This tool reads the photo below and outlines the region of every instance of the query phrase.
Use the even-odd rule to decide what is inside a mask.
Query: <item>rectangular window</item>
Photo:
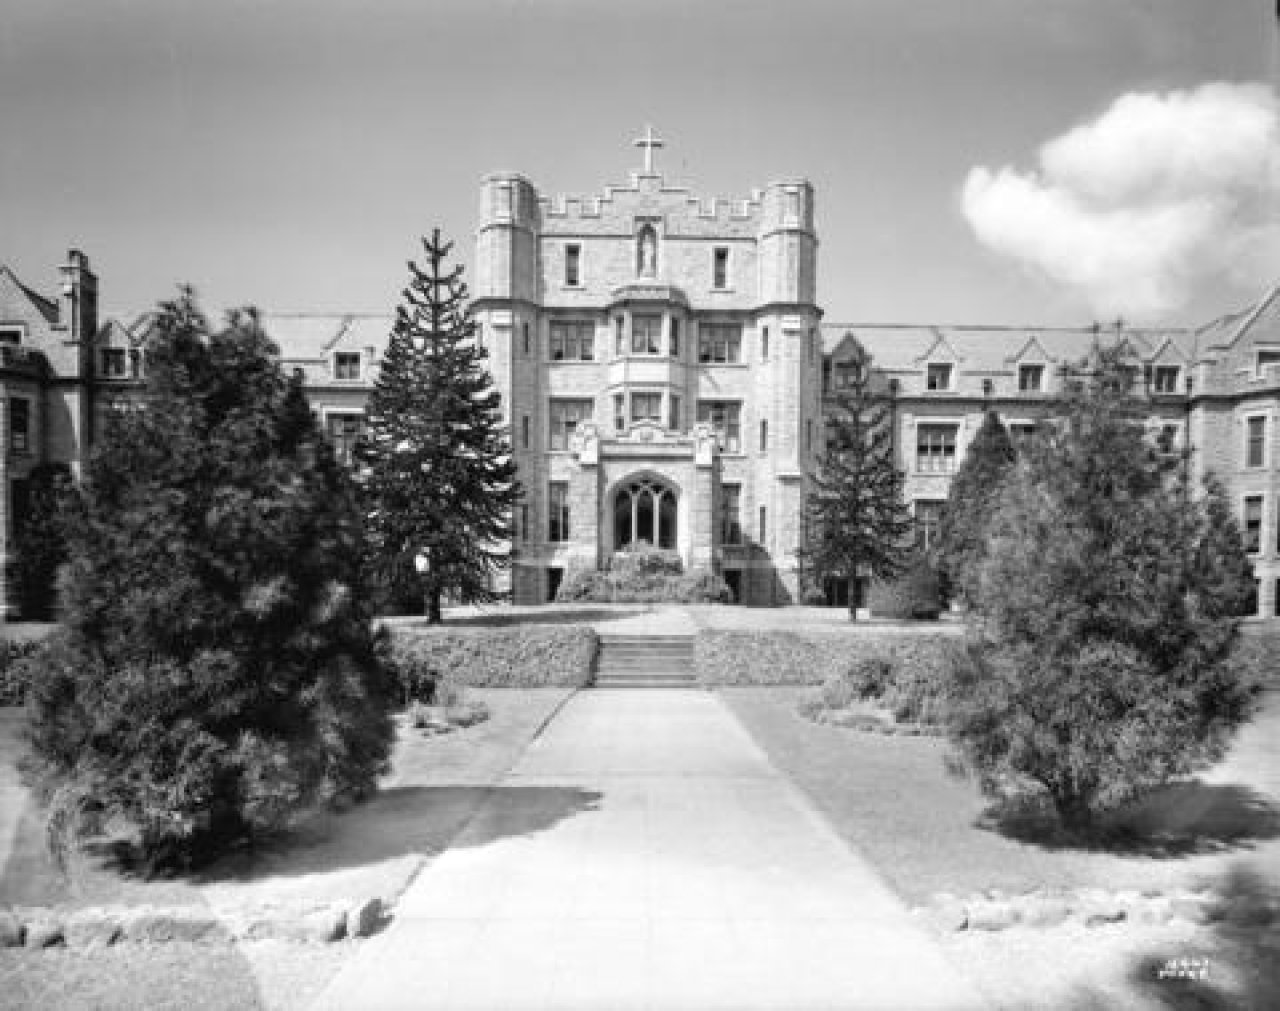
[[[846,389],[855,385],[860,381],[860,371],[858,363],[853,361],[846,361],[835,364],[835,388],[840,389]]]
[[[768,448],[768,423],[767,419],[762,419],[759,424],[759,448],[760,452],[765,452]]]
[[[613,395],[614,417],[614,426],[616,431],[621,432],[626,429],[625,404],[625,396],[621,393]]]
[[[681,404],[681,398],[673,394],[669,396],[669,428],[678,431],[682,429]]]
[[[337,457],[343,463],[350,466],[353,462],[353,452],[356,444],[364,431],[364,419],[362,414],[345,413],[343,414],[327,414],[325,420],[326,430]]]
[[[717,435],[720,449],[725,452],[736,453],[741,452],[741,439],[740,424],[741,406],[740,402],[718,401],[699,401],[697,407],[697,423],[710,425]]]
[[[699,361],[705,363],[736,363],[740,361],[742,328],[740,324],[702,324],[699,328]]]
[[[918,424],[917,429],[917,471],[925,473],[953,473],[956,468],[958,426],[953,424]]]
[[[1257,416],[1246,419],[1246,467],[1263,467],[1265,457],[1266,417]]]
[[[741,486],[737,484],[725,484],[721,486],[722,498],[721,502],[720,533],[721,543],[727,545],[740,545],[744,542],[741,521]]]
[[[1039,364],[1025,364],[1019,366],[1019,390],[1023,392],[1042,392],[1043,386],[1044,366]]]
[[[20,327],[0,327],[0,344],[15,345],[21,344],[23,332]]]
[[[942,512],[945,504],[944,500],[917,500],[914,504],[914,512],[918,546],[925,551],[937,544],[941,529]]]
[[[523,322],[522,325],[523,350],[525,355],[529,355],[531,352],[530,327],[528,322]]]
[[[549,350],[551,361],[589,361],[594,360],[595,327],[591,321],[552,321],[550,328],[550,339]]]
[[[1161,365],[1154,368],[1154,392],[1164,394],[1178,393],[1178,381],[1180,369],[1176,366]]]
[[[526,449],[530,448],[530,419],[528,415],[522,415],[522,447]]]
[[[1275,582],[1273,594],[1273,612],[1275,616],[1280,617],[1280,579],[1276,579]]]
[[[1249,496],[1244,499],[1243,532],[1246,553],[1255,554],[1261,552],[1263,512],[1263,496]]]
[[[633,354],[645,354],[656,355],[660,353],[661,332],[662,316],[645,314],[632,316],[632,331],[631,350]]]
[[[813,425],[812,420],[806,420],[806,452],[812,453],[813,448]]]
[[[10,449],[15,452],[24,453],[30,451],[30,401],[19,397],[9,397],[9,411]]]
[[[620,316],[615,318],[615,355],[620,357],[625,353],[624,318]]]
[[[360,376],[361,355],[357,352],[339,352],[334,355],[334,377],[339,380],[358,380]]]
[[[713,252],[713,289],[723,289],[727,287],[727,278],[729,251],[727,247],[714,247]]]
[[[529,508],[527,504],[521,504],[520,509],[520,522],[519,539],[527,542],[529,533]]]
[[[807,347],[807,355],[809,363],[812,364],[815,360],[815,351],[817,343],[817,334],[815,330],[810,329],[808,334]]]
[[[761,504],[758,511],[758,543],[763,544],[766,542],[767,532],[767,507]]]
[[[1258,350],[1256,361],[1256,375],[1260,378],[1263,374],[1263,369],[1269,365],[1280,364],[1280,350]]]
[[[656,392],[632,392],[631,397],[631,419],[632,423],[643,421],[661,423],[661,394]]]
[[[1180,430],[1179,424],[1162,424],[1157,435],[1157,449],[1164,454],[1176,452]]]
[[[549,513],[548,540],[552,542],[564,542],[569,540],[569,511],[568,482],[553,481],[549,483]]]
[[[669,355],[673,358],[679,358],[680,354],[680,323],[679,319],[673,317],[670,321],[670,340]]]
[[[127,363],[126,350],[121,348],[106,348],[101,351],[102,374],[104,378],[127,378]]]
[[[927,389],[931,391],[944,391],[951,389],[952,371],[953,367],[950,363],[935,364],[927,365]]]
[[[761,334],[760,357],[762,361],[768,360],[769,356],[769,330],[767,326],[762,328]]]
[[[580,271],[581,249],[579,245],[573,244],[565,246],[565,286],[577,287],[580,283]]]
[[[568,450],[571,436],[579,422],[590,419],[593,414],[593,401],[589,400],[552,399],[550,403],[549,418],[549,449],[554,450]]]

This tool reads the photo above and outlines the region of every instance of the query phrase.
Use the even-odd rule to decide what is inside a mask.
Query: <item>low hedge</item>
[[[24,704],[30,677],[30,665],[26,661],[44,646],[43,640],[34,639],[30,640],[0,640],[0,706],[20,706]]]
[[[423,698],[428,670],[445,682],[476,687],[575,687],[588,683],[598,647],[598,637],[591,627],[575,625],[519,625],[502,627],[461,628],[420,626],[393,629],[393,655],[406,683],[406,698]]]
[[[905,694],[917,696],[929,685],[939,682],[950,643],[959,639],[938,627],[915,632],[886,633],[871,629],[832,634],[806,634],[788,631],[705,630],[699,633],[694,646],[694,668],[700,682],[706,685],[817,685],[846,673],[855,663],[869,659],[884,659],[892,665],[894,684],[901,684]]]

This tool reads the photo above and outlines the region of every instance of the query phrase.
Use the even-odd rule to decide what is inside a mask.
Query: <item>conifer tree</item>
[[[470,313],[461,266],[446,267],[452,246],[435,230],[424,242],[425,266],[409,262],[410,275],[366,413],[367,429],[357,452],[368,509],[374,571],[383,587],[419,586],[430,622],[440,622],[442,599],[447,595],[464,603],[494,600],[493,575],[509,566],[514,514],[520,495],[507,432],[500,413],[500,397],[485,366],[487,352],[476,342],[477,326]]]
[[[827,406],[827,428],[825,449],[806,506],[808,545],[802,553],[817,580],[846,577],[850,585],[849,610],[852,619],[858,604],[856,588],[864,574],[888,581],[900,575],[911,557],[913,520],[902,496],[903,479],[894,459],[894,436],[889,404],[884,396],[873,390],[870,357],[861,346],[855,346],[854,356],[842,367],[841,379]]]
[[[985,556],[988,524],[998,502],[1003,482],[1016,457],[1015,451],[1006,429],[996,412],[988,410],[985,415],[982,426],[969,446],[964,459],[953,480],[942,518],[937,554],[940,567],[950,583],[967,601],[975,597],[977,573]]]
[[[144,859],[154,866],[191,864],[213,856],[231,841],[282,826],[312,803],[356,799],[371,791],[387,763],[393,730],[389,713],[399,697],[360,584],[364,532],[355,487],[305,406],[298,380],[289,381],[253,313],[235,314],[223,330],[212,333],[188,293],[162,307],[148,351],[148,370],[141,409],[111,417],[91,458],[69,523],[63,633],[41,657],[32,684],[31,767],[44,791],[55,795],[54,820],[72,811],[121,817],[135,827]]]
[[[952,671],[950,734],[960,753],[988,786],[1023,778],[1040,784],[1068,830],[1087,833],[1100,813],[1152,786],[1205,767],[1223,754],[1232,732],[1249,717],[1257,691],[1256,680],[1237,652],[1238,620],[1232,613],[1252,585],[1247,558],[1221,492],[1211,482],[1203,498],[1189,493],[1184,467],[1147,443],[1140,404],[1129,394],[1130,372],[1118,357],[1103,352],[1067,398],[1062,417],[1010,471],[991,526],[986,556],[981,562],[973,611],[974,636]]]

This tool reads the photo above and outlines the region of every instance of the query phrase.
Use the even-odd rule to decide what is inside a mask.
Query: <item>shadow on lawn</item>
[[[582,624],[615,621],[641,616],[650,613],[650,608],[639,607],[630,609],[579,609],[575,610],[549,609],[544,612],[523,612],[515,613],[501,612],[451,617],[440,625],[430,626],[425,619],[410,621],[400,620],[395,627],[408,629],[427,628],[493,627],[520,625]]]
[[[1280,810],[1266,795],[1246,786],[1206,784],[1196,779],[1164,786],[1104,817],[1089,837],[1064,833],[1048,804],[1039,798],[1022,798],[994,805],[983,814],[978,824],[1017,840],[1052,849],[1084,849],[1155,858],[1171,858],[1249,848],[1258,841],[1280,837]]]
[[[362,868],[406,857],[437,854],[449,846],[480,846],[504,838],[535,834],[598,806],[601,793],[569,787],[525,787],[417,786],[387,789],[345,812],[318,812],[291,831],[241,846],[209,865],[189,873],[148,876],[126,840],[104,838],[87,843],[71,878],[55,867],[43,844],[43,818],[32,802],[25,811],[14,852],[0,876],[0,903],[31,905],[139,903],[186,905],[204,902],[192,886],[296,877]]]
[[[504,838],[531,835],[551,828],[564,820],[597,808],[601,793],[570,787],[522,787],[418,786],[385,789],[368,801],[340,814],[323,812],[287,834],[241,849],[199,872],[194,879],[202,884],[233,880],[246,881],[269,876],[297,876],[360,867],[414,854],[434,855],[451,845],[457,847],[479,846]]]

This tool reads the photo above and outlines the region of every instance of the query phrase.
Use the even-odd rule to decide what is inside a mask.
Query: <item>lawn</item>
[[[1054,848],[1009,838],[983,825],[984,802],[974,783],[949,776],[944,767],[945,742],[937,739],[882,735],[813,724],[796,714],[795,703],[806,689],[786,687],[720,688],[720,695],[776,765],[790,777],[852,848],[864,854],[911,906],[922,906],[942,892],[964,897],[994,889],[1013,894],[1041,888],[1168,891],[1202,883],[1220,885],[1234,870],[1249,869],[1272,891],[1280,886],[1280,692],[1271,692],[1258,718],[1241,732],[1226,760],[1192,781],[1168,789],[1132,812],[1133,821],[1167,843],[1123,853]],[[1069,924],[1054,928],[1020,928],[996,932],[940,930],[938,939],[959,969],[1003,1009],[1122,1008],[1273,1008],[1280,1005],[1280,929],[1245,931],[1176,923],[1147,926],[1132,923],[1098,928]],[[1209,990],[1156,978],[1156,968],[1169,958],[1206,958],[1212,974]]]
[[[0,809],[0,833],[7,823],[16,838],[0,878],[0,905],[199,905],[225,916],[244,909],[352,901],[373,896],[394,900],[430,858],[442,851],[464,826],[493,785],[506,772],[570,693],[566,689],[473,690],[471,696],[488,704],[492,718],[471,728],[432,738],[402,726],[393,760],[393,770],[374,799],[342,815],[317,815],[285,840],[228,858],[198,874],[173,880],[144,880],[121,873],[100,861],[82,861],[72,882],[52,868],[44,851],[40,818],[28,799],[20,812]],[[361,942],[345,942],[318,947],[274,941],[255,941],[183,952],[184,945],[117,945],[90,953],[68,949],[28,952],[18,949],[0,949],[0,1007],[98,1008],[207,1007],[267,1008],[276,1011],[305,1007]],[[0,720],[0,783],[11,773],[20,719],[10,710]]]

